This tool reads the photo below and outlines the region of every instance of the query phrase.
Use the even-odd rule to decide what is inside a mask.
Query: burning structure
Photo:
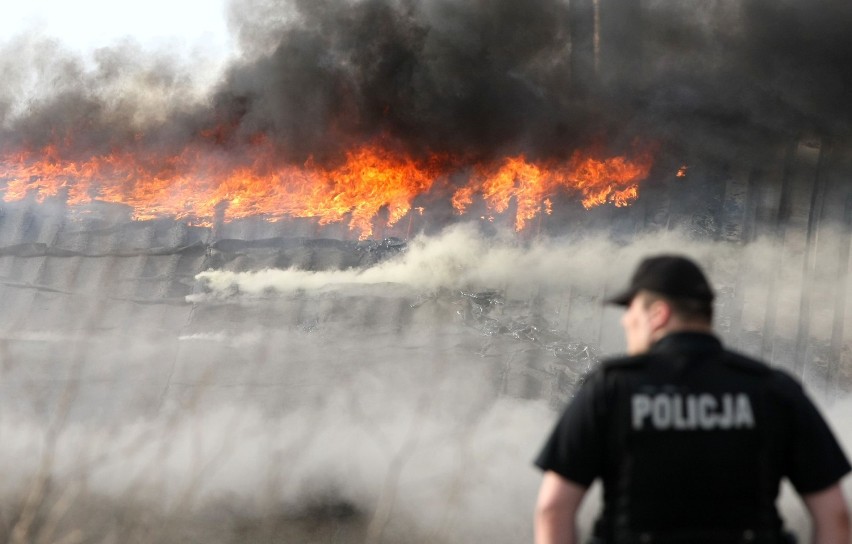
[[[201,99],[185,87],[179,66],[126,48],[100,51],[92,68],[50,45],[22,37],[4,47],[10,82],[0,91],[0,180],[4,184],[0,218],[0,347],[4,412],[0,431],[14,446],[1,453],[17,471],[3,478],[10,515],[0,525],[17,542],[66,537],[90,542],[193,540],[211,533],[223,541],[272,539],[365,541],[500,542],[525,538],[537,475],[523,472],[554,408],[566,400],[583,371],[622,347],[615,321],[598,303],[645,252],[688,251],[708,266],[719,293],[718,329],[728,343],[794,371],[819,397],[839,402],[852,388],[849,276],[850,186],[849,121],[849,8],[839,1],[682,4],[604,0],[487,2],[369,0],[271,3],[253,0],[233,3],[231,18],[244,54]],[[26,88],[37,89],[25,103],[15,97]]]

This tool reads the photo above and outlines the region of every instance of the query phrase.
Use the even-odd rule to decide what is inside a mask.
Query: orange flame
[[[259,215],[273,221],[289,217],[315,217],[320,224],[344,221],[364,239],[372,235],[375,219],[384,211],[386,225],[391,226],[413,211],[423,215],[423,206],[412,208],[415,198],[432,190],[438,180],[446,179],[451,161],[435,157],[421,161],[376,145],[366,145],[349,151],[337,166],[321,166],[310,160],[301,165],[282,165],[272,144],[258,137],[237,162],[209,144],[218,140],[217,132],[211,132],[204,143],[189,146],[175,154],[137,152],[122,150],[72,161],[54,144],[35,151],[20,151],[0,155],[0,183],[5,182],[4,201],[16,201],[32,195],[39,201],[62,194],[71,206],[98,200],[131,206],[135,220],[168,216],[208,225],[227,204],[224,214],[227,220]],[[586,208],[608,203],[623,207],[638,197],[638,182],[647,177],[652,161],[650,152],[630,161],[624,157],[600,158],[589,152],[577,152],[565,163],[528,161],[524,156],[510,157],[491,165],[474,165],[471,180],[452,194],[451,203],[458,213],[465,213],[479,194],[491,212],[503,213],[515,202],[515,226],[520,230],[538,213],[552,213],[552,196],[561,190],[578,191]]]
[[[542,203],[546,206],[546,213],[551,214],[552,203],[549,196],[561,190],[579,191],[582,196],[582,205],[587,209],[607,203],[620,207],[628,205],[638,197],[638,182],[648,177],[653,160],[650,151],[631,161],[621,156],[603,159],[576,151],[566,163],[533,164],[523,156],[505,159],[498,167],[490,169],[480,168],[471,184],[456,191],[453,197],[453,205],[459,214],[464,213],[473,200],[472,195],[479,191],[491,210],[502,213],[509,207],[510,201],[514,198],[517,207],[515,225],[518,230],[522,230],[527,222],[540,212]]]

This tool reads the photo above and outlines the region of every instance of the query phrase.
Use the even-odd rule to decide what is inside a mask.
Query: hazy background
[[[142,282],[143,277],[110,273],[109,268],[142,271],[140,256],[2,256],[2,266],[39,259],[79,277],[87,260],[102,279],[88,288],[4,283],[4,301],[17,300],[10,292],[29,294],[28,318],[7,327],[2,344],[2,463],[9,468],[2,478],[6,531],[20,530],[30,508],[29,537],[87,542],[137,541],[496,542],[528,540],[539,475],[530,463],[579,377],[605,355],[623,350],[617,311],[601,307],[600,298],[625,283],[634,263],[647,253],[684,251],[706,266],[718,292],[730,287],[718,281],[720,272],[738,265],[744,272],[738,283],[747,296],[759,296],[776,273],[765,264],[784,258],[783,247],[771,239],[745,244],[699,241],[677,231],[638,235],[630,243],[614,242],[604,234],[520,241],[513,232],[483,235],[475,224],[461,224],[411,241],[405,250],[370,265],[342,270],[327,266],[347,250],[312,248],[313,269],[273,268],[241,270],[239,256],[219,269],[199,272],[185,301],[117,297],[114,282]],[[810,362],[801,378],[824,407],[848,451],[852,435],[848,420],[850,368],[843,365],[829,383],[827,368]],[[785,514],[802,530],[802,506],[794,499],[784,501]],[[263,255],[243,246],[244,257]]]

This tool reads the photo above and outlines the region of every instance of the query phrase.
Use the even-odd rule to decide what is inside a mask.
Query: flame
[[[688,168],[688,166],[684,165],[685,166],[681,166],[677,172],[676,177],[681,178],[686,177]]]
[[[480,168],[470,185],[457,190],[453,196],[452,202],[457,212],[462,215],[473,201],[472,195],[480,192],[491,210],[502,214],[508,207],[513,198],[516,205],[515,225],[517,230],[522,230],[528,221],[540,213],[543,202],[547,214],[552,213],[552,201],[549,197],[561,190],[578,191],[582,197],[581,204],[587,209],[608,203],[620,207],[628,205],[638,197],[638,182],[648,177],[653,161],[650,151],[643,153],[636,159],[630,160],[622,156],[600,159],[591,154],[577,151],[564,163],[546,163],[538,164],[528,161],[523,155],[506,159],[496,167]]]
[[[448,175],[460,162],[438,157],[416,159],[377,143],[352,149],[335,165],[321,165],[310,159],[303,164],[282,164],[274,145],[261,135],[234,155],[222,152],[221,142],[227,139],[227,127],[204,133],[202,140],[174,153],[124,148],[100,155],[74,156],[55,145],[0,154],[0,183],[5,182],[4,201],[16,201],[30,196],[39,201],[60,195],[72,206],[98,200],[130,206],[133,218],[141,220],[170,216],[197,225],[209,225],[218,218],[234,219],[260,215],[273,221],[291,217],[316,218],[320,224],[348,221],[349,229],[357,231],[362,239],[370,237],[378,216],[390,227],[412,212],[423,216],[424,206],[413,206],[416,198],[444,185]],[[458,213],[465,213],[480,196],[488,209],[487,218],[506,212],[514,202],[515,227],[520,230],[536,215],[553,213],[553,195],[567,191],[577,191],[585,208],[607,204],[626,206],[638,197],[638,183],[647,176],[653,161],[649,152],[636,158],[601,157],[599,153],[576,151],[566,162],[532,161],[520,155],[484,165],[472,164],[470,180],[451,194],[451,204]]]

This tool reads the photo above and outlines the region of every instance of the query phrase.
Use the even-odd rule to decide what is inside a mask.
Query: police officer
[[[645,259],[638,267],[627,290],[608,301],[626,307],[622,322],[626,337],[628,357],[606,361],[585,379],[534,463],[544,471],[535,514],[536,544],[575,543],[575,515],[585,492],[597,477],[603,480],[603,508],[594,530],[594,543],[789,543],[775,504],[781,479],[787,477],[803,500],[813,522],[814,544],[850,544],[850,515],[839,483],[851,466],[832,433],[797,381],[783,372],[724,348],[711,331],[713,292],[699,266],[684,257],[665,255]]]

